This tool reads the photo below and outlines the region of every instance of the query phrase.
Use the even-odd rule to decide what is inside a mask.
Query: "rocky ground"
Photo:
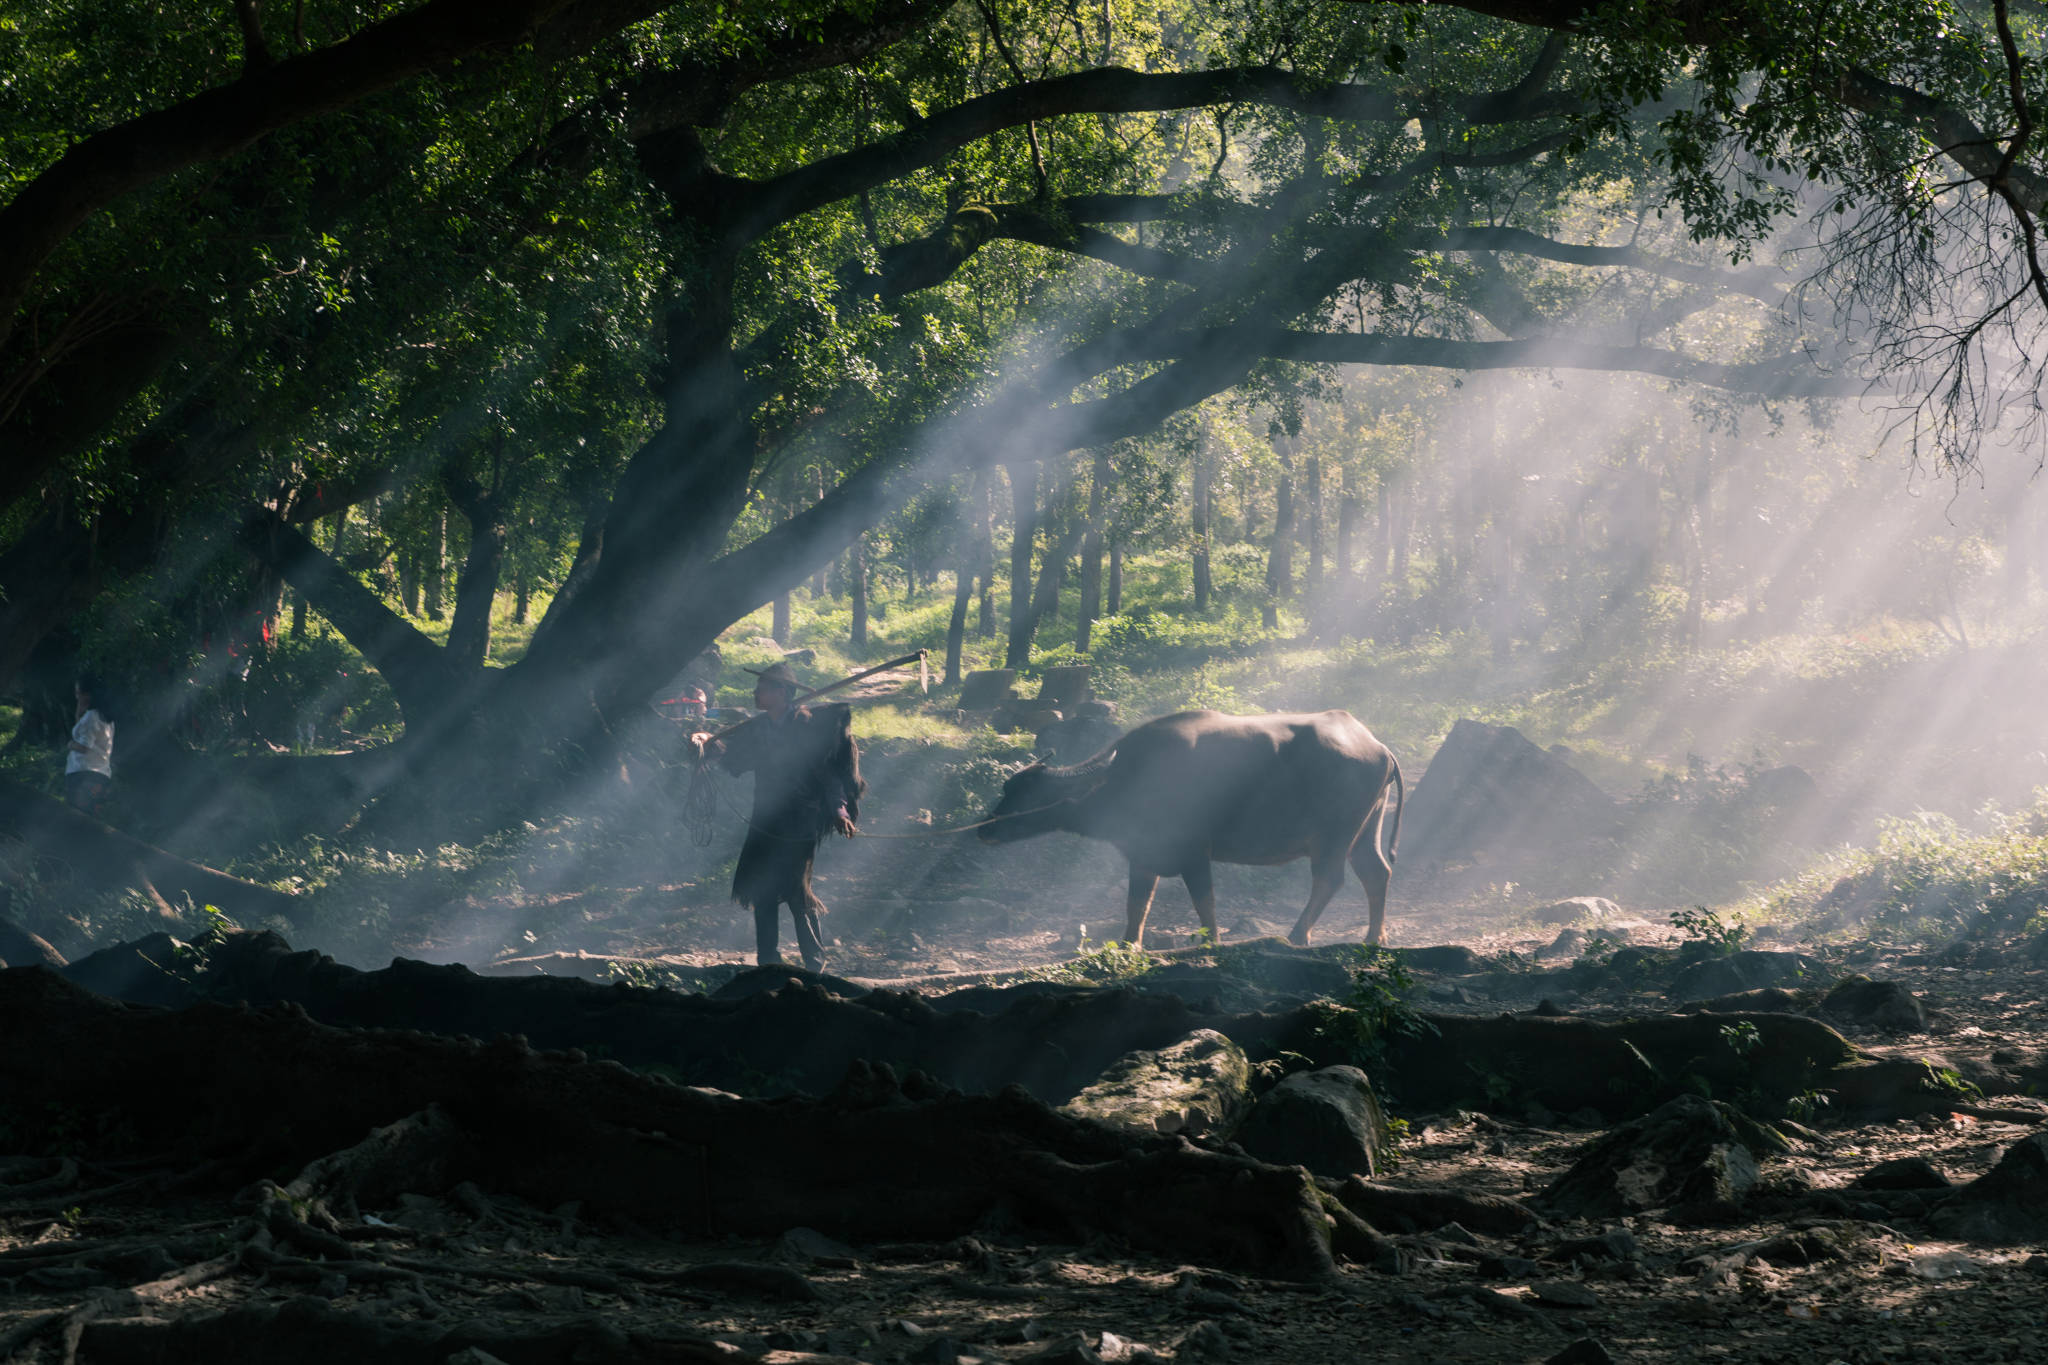
[[[1848,1188],[1878,1162],[1920,1156],[1957,1185],[1990,1169],[2007,1147],[2039,1129],[1990,1116],[2043,1108],[2015,1095],[1873,1125],[1818,1111],[1793,1151],[1765,1163],[1763,1196],[1714,1223],[1673,1223],[1655,1213],[1587,1221],[1554,1216],[1526,1235],[1382,1226],[1404,1249],[1372,1266],[1346,1265],[1342,1282],[1301,1286],[1029,1228],[986,1226],[956,1244],[840,1247],[797,1230],[777,1240],[703,1242],[686,1229],[585,1222],[573,1205],[545,1211],[479,1192],[364,1210],[374,1258],[329,1263],[314,1255],[220,1257],[252,1237],[249,1202],[149,1167],[0,1163],[0,1360],[193,1360],[165,1334],[227,1310],[254,1341],[270,1322],[317,1319],[336,1343],[390,1329],[436,1360],[708,1359],[848,1357],[872,1362],[1172,1360],[1462,1362],[1753,1362],[1757,1365],[2040,1360],[2048,1314],[2048,1244],[1968,1245],[1942,1236],[1927,1219],[1933,1194]],[[1102,890],[1058,898],[1038,888],[926,887],[930,899],[861,897],[827,881],[822,890],[840,903],[834,973],[873,979],[925,978],[927,993],[996,973],[1040,971],[1070,958]],[[1843,1028],[1866,1051],[1925,1058],[1964,1077],[1998,1077],[2008,1092],[2048,1057],[2048,971],[2018,957],[1961,967],[1913,949],[1770,943],[1811,960],[1814,985],[1853,971],[1905,984],[1928,1011],[1924,1032]],[[1610,1019],[1675,1009],[1666,991],[1607,981],[1576,991],[1549,951],[1560,928],[1481,906],[1397,910],[1388,935],[1397,945],[1462,944],[1495,963],[1485,971],[1424,974],[1418,993],[1431,1009],[1479,1016],[1539,1008]],[[1598,1133],[1531,1105],[1426,1114],[1394,1107],[1408,1125],[1388,1185],[1502,1194],[1544,1211],[1547,1191]],[[508,970],[615,974],[619,955],[676,973],[744,962],[751,934],[723,906],[680,892],[585,920],[589,935],[537,946],[594,956],[579,965],[536,953]],[[1225,913],[1226,943],[1290,927],[1296,907],[1277,896],[1242,899]],[[1662,914],[1610,917],[1634,944],[1668,944],[1676,935]],[[1355,887],[1324,922],[1322,940],[1356,940],[1364,925]],[[1154,943],[1184,943],[1193,917],[1174,905]],[[95,1314],[134,1323],[135,1293],[155,1330],[90,1326]],[[577,1348],[537,1346],[546,1325],[584,1333]],[[728,1268],[735,1263],[801,1271],[770,1278]],[[706,926],[722,924],[726,942],[704,947]]]
[[[307,1315],[310,1295],[338,1322],[416,1323],[415,1333],[500,1330],[515,1365],[519,1344],[534,1327],[594,1320],[611,1328],[688,1328],[750,1355],[805,1353],[877,1361],[1184,1359],[1548,1362],[1588,1335],[1615,1359],[1665,1364],[2037,1360],[2048,1310],[2048,1245],[1969,1246],[1938,1235],[1912,1191],[1871,1197],[1848,1186],[1880,1161],[1919,1155],[1957,1184],[1986,1171],[2032,1127],[1934,1106],[1919,1118],[1843,1127],[1823,1111],[1796,1151],[1765,1163],[1765,1190],[1728,1223],[1681,1227],[1653,1214],[1593,1222],[1558,1218],[1513,1239],[1452,1229],[1405,1236],[1403,1258],[1348,1270],[1341,1283],[1303,1287],[1019,1228],[989,1228],[951,1246],[834,1246],[806,1236],[707,1244],[682,1231],[585,1224],[576,1210],[417,1197],[375,1212],[375,1260],[334,1266],[295,1256],[262,1273],[209,1261],[248,1233],[245,1210],[222,1193],[167,1193],[134,1169],[84,1169],[47,1194],[13,1174],[0,1204],[0,1351],[39,1361],[70,1359],[62,1339],[30,1329],[136,1284],[161,1325],[237,1309],[254,1333],[264,1304]],[[2040,967],[1949,968],[1912,952],[1815,952],[1833,973],[1853,968],[1909,984],[1932,1013],[1925,1034],[1857,1038],[1869,1050],[1927,1056],[1960,1070],[2039,1058],[2048,1043]],[[1593,1135],[1539,1109],[1525,1113],[1410,1113],[1391,1186],[1504,1194],[1536,1206]],[[1453,1014],[1532,1008],[1532,994],[1594,1017],[1670,1009],[1671,1001],[1610,988],[1570,1000],[1562,978],[1531,973],[1425,979]],[[1525,926],[1461,936],[1480,952],[1531,957],[1549,939]],[[79,1330],[80,1359],[161,1359],[120,1332]],[[704,1266],[802,1265],[765,1295]],[[934,960],[997,957],[939,939]],[[1487,1000],[1460,982],[1512,984]],[[1056,943],[1035,943],[1038,961],[1055,957]]]

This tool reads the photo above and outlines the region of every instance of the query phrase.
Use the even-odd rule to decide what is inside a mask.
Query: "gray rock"
[[[1862,975],[1852,975],[1835,984],[1821,1003],[1818,1012],[1842,1022],[1892,1032],[1911,1033],[1924,1032],[1928,1022],[1926,1009],[1905,985],[1894,981],[1874,981]]]
[[[1015,700],[1014,685],[1017,671],[1013,669],[971,671],[964,679],[959,704],[960,709],[968,711],[992,711],[1005,702]]]
[[[1282,952],[1255,952],[1234,958],[1233,965],[1240,974],[1265,989],[1311,998],[1342,998],[1350,992],[1353,983],[1350,971],[1337,963],[1301,954]]]
[[[1084,1335],[1075,1333],[1057,1340],[1046,1348],[1020,1358],[1020,1365],[1102,1365],[1101,1358],[1088,1343]]]
[[[1596,896],[1580,896],[1557,901],[1538,909],[1531,914],[1536,923],[1547,925],[1587,925],[1620,918],[1622,914],[1621,908],[1613,901]]]
[[[8,918],[0,915],[0,958],[13,967],[47,966],[53,969],[60,969],[66,966],[66,960],[57,950],[44,940]]]
[[[1533,1295],[1540,1301],[1554,1306],[1588,1308],[1599,1308],[1604,1303],[1595,1292],[1576,1282],[1570,1281],[1533,1282],[1530,1287]]]
[[[1617,802],[1583,774],[1513,729],[1460,718],[1430,761],[1424,777],[1412,788],[1403,827],[1402,856],[1408,866],[1420,867],[1465,856],[1495,854],[1488,866],[1513,868],[1521,857],[1539,856],[1547,862],[1556,859],[1559,847],[1608,836],[1619,829]]]
[[[1542,1269],[1536,1261],[1514,1256],[1488,1256],[1477,1262],[1477,1272],[1480,1277],[1489,1279],[1514,1280],[1527,1279]]]
[[[1339,1066],[1291,1075],[1262,1098],[1238,1131],[1235,1139],[1255,1158],[1275,1165],[1302,1165],[1314,1174],[1341,1179],[1354,1173],[1371,1178],[1383,1162],[1386,1128],[1381,1107],[1366,1073],[1352,1066]]]
[[[1952,1188],[1953,1182],[1938,1168],[1923,1157],[1910,1156],[1880,1162],[1851,1183],[1848,1188],[1873,1191],[1941,1190]]]
[[[1936,1227],[1946,1235],[1979,1243],[2007,1244],[2048,1239],[2048,1133],[2036,1132],[2013,1144],[1990,1171],[1957,1191],[1952,1199],[1932,1215]]]
[[[1416,970],[1447,975],[1469,975],[1481,973],[1489,969],[1486,960],[1474,950],[1464,945],[1434,945],[1400,951],[1406,965]]]
[[[1640,1247],[1634,1235],[1623,1229],[1569,1240],[1558,1244],[1547,1253],[1548,1260],[1568,1261],[1581,1256],[1608,1261],[1631,1261],[1640,1259]]]
[[[1535,955],[1539,960],[1563,957],[1576,958],[1580,953],[1588,938],[1586,931],[1576,927],[1567,927],[1561,931],[1551,943],[1538,949]]]
[[[1666,993],[1682,1000],[1711,998],[1768,987],[1792,985],[1814,980],[1824,967],[1818,960],[1799,953],[1758,950],[1744,950],[1728,956],[1696,962],[1679,972]]]
[[[1731,1212],[1756,1185],[1760,1175],[1756,1159],[1725,1107],[1689,1094],[1673,1100],[1646,1116],[1611,1130],[1589,1143],[1576,1163],[1550,1187],[1546,1201],[1564,1216],[1592,1218],[1623,1216],[1661,1207],[1688,1218],[1712,1217]]]
[[[1779,987],[1767,987],[1701,1000],[1690,1000],[1678,1006],[1676,1013],[1797,1013],[1817,1003],[1821,997],[1819,991],[1802,991]]]
[[[800,1264],[809,1264],[827,1261],[852,1261],[856,1256],[852,1248],[807,1227],[797,1227],[786,1231],[782,1237],[778,1253],[784,1261]]]
[[[1594,1338],[1586,1337],[1576,1341],[1545,1361],[1542,1365],[1615,1365],[1614,1358],[1604,1345]]]
[[[1132,1051],[1116,1061],[1096,1081],[1063,1106],[1065,1112],[1141,1132],[1202,1134],[1223,1132],[1239,1122],[1251,1106],[1249,1062],[1238,1045],[1213,1030],[1195,1030],[1164,1049]]]

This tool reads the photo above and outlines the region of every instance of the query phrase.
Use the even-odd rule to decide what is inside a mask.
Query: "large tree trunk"
[[[465,671],[481,668],[489,657],[493,612],[500,583],[509,534],[508,515],[501,492],[463,477],[446,479],[450,500],[470,524],[470,545],[458,582],[455,613],[446,647],[448,662]]]
[[[962,680],[961,659],[969,605],[973,595],[974,577],[963,555],[956,555],[955,574],[955,597],[946,635],[944,685],[952,685]]]
[[[1212,592],[1210,557],[1210,466],[1205,439],[1197,444],[1192,479],[1193,485],[1191,502],[1192,570],[1194,605],[1197,613],[1206,611]]]

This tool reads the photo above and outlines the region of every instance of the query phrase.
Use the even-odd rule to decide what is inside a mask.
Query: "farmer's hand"
[[[688,737],[696,756],[700,761],[704,756],[706,746],[713,736],[707,732],[696,732]]]
[[[833,820],[835,828],[844,837],[850,838],[855,836],[857,832],[856,825],[843,805],[835,813]]]

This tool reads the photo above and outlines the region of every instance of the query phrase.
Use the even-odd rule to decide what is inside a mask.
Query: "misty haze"
[[[2042,16],[2027,7],[1769,3],[1720,16],[1649,4],[807,2],[794,5],[322,0],[195,11],[73,0],[0,19],[0,715],[0,1361],[728,1361],[727,1365],[1344,1361],[1687,1365],[2032,1360],[2048,1257],[2048,558]]]

